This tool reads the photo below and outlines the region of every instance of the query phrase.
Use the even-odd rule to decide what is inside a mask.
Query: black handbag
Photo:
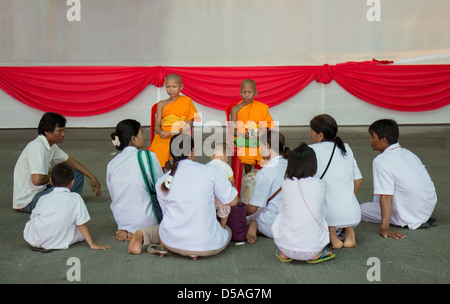
[[[161,208],[159,202],[157,198],[155,187],[156,182],[155,180],[152,159],[149,150],[143,151],[138,151],[137,155],[139,164],[144,181],[151,200],[152,208],[155,217],[160,224],[162,222],[163,216]],[[142,158],[142,152],[146,155],[147,160],[149,169],[151,176],[152,182],[149,181],[148,177]]]

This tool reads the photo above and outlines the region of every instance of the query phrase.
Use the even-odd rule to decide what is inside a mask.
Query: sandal
[[[162,257],[166,254],[168,253],[168,251],[164,249],[161,245],[155,244],[150,244],[147,249],[147,252],[151,254],[159,254],[161,258]]]
[[[324,250],[324,251],[321,257],[315,260],[308,260],[305,262],[312,264],[318,263],[329,260],[335,258],[336,255],[334,253],[330,254],[332,255],[326,256],[327,250]]]
[[[285,263],[290,262],[294,261],[293,260],[289,258],[287,259],[282,258],[279,253],[280,250],[279,249],[276,251],[276,255],[280,261]]]

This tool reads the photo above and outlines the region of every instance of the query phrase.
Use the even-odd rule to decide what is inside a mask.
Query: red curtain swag
[[[100,66],[66,67],[59,66],[37,67],[0,67],[0,88],[7,93],[24,104],[42,111],[53,111],[68,116],[88,116],[106,113],[116,109],[130,102],[150,84],[159,87],[163,87],[165,75],[176,73],[182,77],[184,87],[182,93],[192,98],[195,102],[220,110],[225,110],[227,105],[239,101],[240,82],[248,77],[256,81],[258,90],[257,100],[265,103],[271,107],[282,103],[298,93],[314,80],[320,83],[327,84],[334,80],[348,92],[362,100],[380,107],[400,111],[424,111],[437,109],[448,105],[450,100],[450,65],[392,65],[390,61],[381,61],[374,60],[363,62],[349,62],[335,65],[311,66],[236,67],[104,67]]]

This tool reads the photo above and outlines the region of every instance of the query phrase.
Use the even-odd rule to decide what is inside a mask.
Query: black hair
[[[74,172],[72,168],[69,164],[65,162],[61,162],[54,166],[51,172],[52,185],[55,187],[67,187],[71,182],[74,178]]]
[[[291,151],[289,147],[287,147],[285,143],[285,139],[284,135],[280,132],[267,128],[267,130],[262,132],[260,138],[260,143],[263,144],[268,144],[270,149],[271,148],[272,148],[280,154],[283,158],[288,159],[289,155]],[[279,147],[273,147],[272,145],[272,141],[278,139],[278,146]],[[274,143],[275,146],[277,143]]]
[[[174,136],[170,139],[170,153],[173,159],[172,160],[171,169],[169,175],[173,177],[175,175],[179,162],[180,161],[188,158],[191,154],[192,149],[194,149],[194,142],[191,136],[185,133],[181,133]],[[169,190],[164,181],[161,185],[161,188],[164,193],[167,193]]]
[[[294,177],[299,179],[302,178],[311,177],[315,175],[317,171],[317,160],[316,155],[313,149],[306,144],[303,141],[300,145],[292,150],[289,156],[288,161],[285,177],[292,180]]]
[[[63,128],[66,124],[66,118],[63,116],[57,113],[51,112],[46,112],[41,118],[38,127],[38,134],[40,135],[44,135],[45,137],[45,132],[53,132],[57,126],[58,127]]]
[[[380,139],[384,137],[388,141],[389,145],[391,145],[398,142],[399,134],[399,129],[397,124],[395,120],[389,119],[381,119],[374,122],[370,125],[368,130],[371,136],[374,131],[377,134]]]
[[[118,123],[116,127],[115,132],[111,133],[111,140],[115,140],[116,135],[118,137],[120,144],[119,146],[115,145],[116,149],[118,150],[122,150],[129,145],[129,143],[132,138],[132,136],[137,136],[140,130],[141,126],[141,125],[138,121],[131,119],[125,119]]]
[[[337,136],[338,128],[337,124],[334,118],[327,114],[322,114],[314,117],[310,122],[310,126],[313,131],[317,133],[322,133],[324,137],[324,141],[330,141],[336,144],[341,151],[341,153],[344,157],[347,153],[345,146],[341,138]]]

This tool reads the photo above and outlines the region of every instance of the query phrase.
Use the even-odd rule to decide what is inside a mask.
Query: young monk
[[[169,98],[158,102],[155,123],[155,131],[156,133],[152,142],[148,149],[156,154],[160,164],[167,172],[171,167],[169,161],[171,158],[169,144],[171,137],[178,134],[185,133],[190,134],[190,131],[193,125],[193,121],[200,121],[197,111],[190,97],[180,95],[180,93],[183,88],[181,77],[176,74],[171,74],[166,77],[165,87]]]
[[[235,125],[234,134],[235,137],[238,141],[237,153],[240,160],[243,165],[246,174],[250,172],[253,165],[261,165],[262,158],[257,145],[245,145],[239,144],[240,139],[257,141],[258,139],[259,130],[269,127],[273,129],[274,125],[273,120],[268,110],[268,106],[253,99],[258,94],[255,81],[251,79],[245,79],[241,84],[240,94],[243,99],[231,109],[231,119]]]

